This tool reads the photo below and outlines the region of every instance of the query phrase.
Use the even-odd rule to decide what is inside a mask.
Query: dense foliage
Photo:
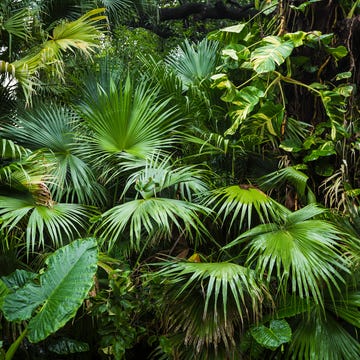
[[[205,14],[189,14],[179,21],[162,10],[176,8],[177,4],[125,0],[81,1],[24,1],[4,0],[0,6],[0,318],[0,359],[289,359],[350,360],[360,358],[360,289],[359,152],[360,148],[358,99],[360,46],[360,1],[280,1],[231,2],[243,20],[209,19],[210,9],[227,5],[210,2]]]

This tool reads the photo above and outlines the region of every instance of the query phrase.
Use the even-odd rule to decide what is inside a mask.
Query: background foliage
[[[0,359],[316,359],[355,359],[360,356],[359,221],[359,121],[358,100],[360,46],[359,1],[282,1],[228,2],[188,3],[120,0],[86,1],[5,1],[0,6]]]

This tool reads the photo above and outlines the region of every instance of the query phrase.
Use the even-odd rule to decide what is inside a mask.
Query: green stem
[[[280,78],[278,77],[276,78],[268,85],[264,94],[264,97],[266,97],[268,92],[272,87],[273,86],[279,82],[280,80]]]
[[[282,75],[282,74],[275,71],[273,72],[278,75],[279,79],[284,81],[284,82],[300,86],[304,87],[310,91],[314,92],[319,95],[321,96],[321,92],[306,84],[292,78],[285,76]],[[275,80],[277,80],[276,78]]]
[[[360,0],[357,0],[354,4],[349,13],[347,14],[347,18],[349,19],[353,17],[355,12],[355,10],[360,3]]]
[[[27,331],[27,328],[25,328],[18,338],[13,342],[8,350],[5,355],[5,360],[11,360],[15,354],[22,341],[26,335]]]

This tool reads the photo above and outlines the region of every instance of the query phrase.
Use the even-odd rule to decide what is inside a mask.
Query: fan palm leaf
[[[209,195],[204,198],[205,205],[211,207],[218,213],[217,217],[221,217],[225,221],[228,217],[230,220],[229,230],[233,225],[239,228],[246,226],[250,228],[254,220],[254,213],[257,215],[261,222],[264,222],[281,217],[288,213],[287,209],[260,190],[250,185],[234,185],[213,190]]]
[[[33,15],[30,8],[22,8],[17,11],[11,16],[6,19],[2,23],[2,29],[0,30],[5,30],[7,33],[12,35],[21,39],[25,39],[30,36],[31,32],[31,21],[29,21],[30,17]]]
[[[58,78],[62,79],[64,71],[64,53],[68,51],[78,51],[84,55],[89,56],[99,44],[100,28],[99,21],[104,20],[106,16],[100,15],[105,9],[94,9],[85,14],[75,21],[69,22],[62,22],[54,28],[51,38],[42,44],[40,48],[34,49],[26,56],[13,62],[0,60],[0,73],[7,73],[18,81],[22,86],[27,102],[31,102],[31,96],[35,85],[40,85],[38,74],[39,70],[45,68],[51,73],[53,72]]]
[[[160,86],[160,92],[165,95],[171,95],[172,97],[177,103],[184,104],[186,100],[183,95],[183,89],[182,82],[170,68],[162,61],[157,60],[150,56],[146,57],[140,55],[140,59],[143,65],[145,74],[146,77],[153,80],[155,82]]]
[[[344,282],[343,273],[348,273],[348,262],[341,254],[341,246],[339,230],[333,225],[323,220],[310,219],[325,211],[314,205],[309,205],[304,208],[288,215],[283,223],[272,223],[259,225],[242,234],[233,241],[224,247],[226,249],[244,242],[249,242],[246,248],[247,254],[246,264],[250,266],[254,265],[260,277],[265,277],[269,283],[276,276],[279,292],[285,295],[288,290],[287,285],[291,286],[291,292],[308,300],[312,298],[316,304],[324,306],[323,293],[323,287],[333,295],[333,289],[339,290],[339,285]]]
[[[2,153],[0,157],[2,163],[0,167],[0,174],[1,192],[7,194],[9,192],[31,192],[37,188],[39,184],[49,180],[50,176],[48,175],[54,164],[54,160],[52,156],[40,152],[32,152],[28,150],[8,139],[1,139],[2,147]]]
[[[43,149],[43,154],[48,153],[54,155],[53,161],[56,162],[49,172],[51,179],[49,187],[53,197],[56,201],[60,201],[64,199],[72,202],[77,201],[81,203],[88,204],[101,203],[104,198],[104,191],[100,185],[96,181],[94,173],[87,163],[77,156],[76,150],[80,145],[76,142],[75,137],[74,126],[77,120],[77,116],[70,110],[58,105],[54,104],[39,103],[35,108],[19,114],[16,118],[12,120],[10,125],[4,125],[0,133],[6,138],[14,140],[18,144],[35,151]]]
[[[167,261],[156,274],[162,278],[165,289],[165,323],[168,330],[185,332],[185,345],[192,345],[197,357],[208,348],[215,347],[215,354],[218,348],[225,348],[228,355],[234,350],[236,342],[235,338],[241,331],[243,324],[260,318],[262,302],[270,299],[267,289],[259,280],[254,270],[230,262],[211,263],[177,262]]]
[[[104,177],[110,179],[117,176],[121,168],[121,162],[125,157],[144,159],[154,152],[167,149],[175,143],[175,131],[179,125],[176,116],[176,108],[167,108],[168,100],[158,99],[158,90],[150,89],[147,82],[135,86],[128,76],[124,85],[116,86],[113,81],[107,91],[99,85],[97,98],[92,94],[88,94],[78,109],[84,120],[83,126],[87,135],[82,139],[90,144],[83,146],[82,151],[85,157],[89,158],[103,170]]]
[[[259,179],[259,183],[262,188],[266,190],[274,189],[287,183],[289,183],[294,186],[297,192],[301,197],[305,197],[307,195],[308,202],[316,202],[315,196],[308,184],[309,177],[302,171],[308,167],[305,165],[297,165],[295,166],[289,166],[284,168],[268,174]]]
[[[171,155],[161,156],[161,154],[154,154],[150,158],[146,159],[145,166],[137,171],[133,171],[128,179],[124,189],[124,194],[133,185],[143,198],[147,198],[160,195],[160,194],[165,192],[173,196],[177,195],[181,198],[191,200],[194,194],[203,194],[208,188],[205,181],[207,174],[204,170],[196,168],[195,166],[183,166],[177,167],[173,164]]]
[[[192,44],[186,39],[180,47],[179,45],[165,60],[166,64],[173,69],[175,73],[182,82],[183,84],[183,90],[187,90],[192,86],[199,86],[204,80],[209,78],[215,71],[219,57],[218,54],[218,43],[214,41],[209,41],[206,38],[197,44]]]
[[[360,354],[360,344],[332,315],[328,314],[325,317],[322,311],[316,307],[313,307],[309,317],[301,318],[299,322],[295,328],[290,346],[287,350],[286,354],[286,358],[295,359],[334,360],[342,359],[349,360],[359,358]]]
[[[9,139],[0,138],[0,155],[1,159],[12,159],[16,160],[17,159],[21,160],[21,158],[26,156],[30,154],[30,151],[24,147],[13,141]]]
[[[53,246],[58,247],[80,235],[87,228],[87,218],[95,213],[89,208],[75,204],[55,203],[41,204],[30,196],[14,197],[4,196],[0,196],[0,214],[2,221],[0,229],[5,232],[11,232],[13,229],[18,228],[25,232],[27,251],[34,250],[39,247],[43,247],[50,240]]]
[[[209,234],[198,216],[205,215],[212,211],[206,207],[193,203],[181,200],[166,198],[150,198],[148,199],[136,199],[114,207],[110,209],[103,214],[101,223],[97,231],[103,239],[108,241],[108,246],[111,248],[115,242],[125,231],[129,231],[130,243],[131,247],[136,249],[140,248],[141,239],[146,239],[143,232],[149,236],[160,230],[163,233],[162,238],[173,239],[174,228],[176,228],[180,234],[185,234],[191,238],[195,236],[199,237],[203,234]],[[158,242],[159,238],[154,240]]]

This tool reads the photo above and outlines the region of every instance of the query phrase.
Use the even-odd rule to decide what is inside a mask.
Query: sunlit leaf
[[[294,45],[292,41],[288,41],[284,42],[278,37],[274,36],[269,36],[265,38],[264,37],[263,41],[265,45],[258,47],[251,53],[251,63],[253,64],[254,70],[258,73],[264,73],[274,71],[277,65],[281,65],[285,60],[292,52]]]

